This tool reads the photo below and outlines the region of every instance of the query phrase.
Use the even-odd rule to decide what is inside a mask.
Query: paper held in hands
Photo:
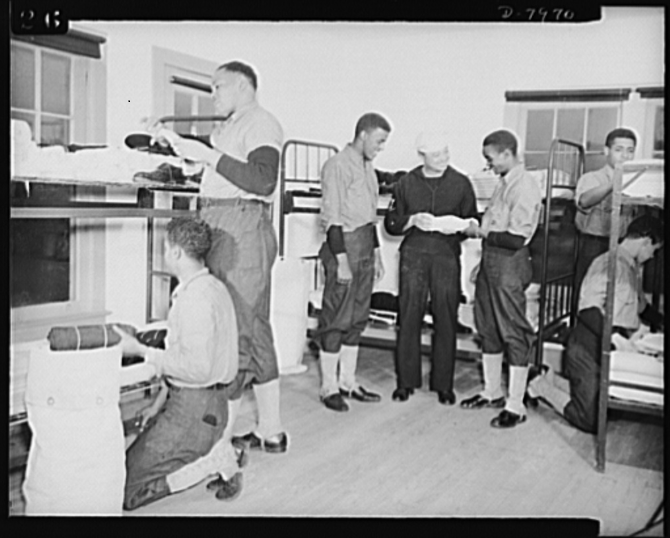
[[[434,217],[430,231],[437,231],[446,234],[452,234],[462,232],[472,224],[479,224],[475,218],[465,219],[452,215],[445,215],[447,216]]]

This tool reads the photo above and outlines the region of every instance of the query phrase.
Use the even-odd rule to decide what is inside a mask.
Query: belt
[[[218,198],[200,197],[198,200],[198,208],[215,207],[249,207],[256,206],[269,207],[269,203],[256,199],[234,198]]]
[[[166,378],[166,384],[172,389],[176,391],[187,390],[222,390],[229,386],[228,384],[220,383],[216,383],[212,385],[204,387],[187,387],[176,385],[168,380]]]

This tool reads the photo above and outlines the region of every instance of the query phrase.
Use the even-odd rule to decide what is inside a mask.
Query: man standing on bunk
[[[239,337],[239,391],[230,396],[229,407],[230,422],[224,433],[224,440],[230,438],[240,406],[243,388],[252,383],[258,409],[258,424],[256,430],[232,439],[234,444],[274,453],[286,452],[288,445],[288,436],[283,430],[280,418],[280,395],[278,364],[270,318],[270,292],[272,267],[277,253],[277,239],[271,220],[271,206],[277,182],[283,135],[282,127],[274,116],[259,105],[256,97],[257,75],[251,66],[238,61],[232,61],[217,67],[212,78],[213,97],[216,114],[228,118],[216,126],[210,137],[212,148],[202,143],[170,134],[169,141],[179,156],[205,165],[200,191],[200,216],[213,230],[212,247],[206,261],[211,272],[226,284],[232,295],[237,316]]]
[[[372,161],[382,150],[391,130],[389,122],[378,113],[366,113],[356,123],[354,140],[324,164],[321,177],[322,187],[321,221],[328,237],[318,253],[325,270],[325,284],[321,311],[315,339],[320,345],[320,358],[322,379],[320,397],[327,408],[336,411],[347,411],[349,407],[343,396],[363,402],[378,402],[382,396],[367,390],[358,383],[355,375],[361,334],[367,324],[374,281],[383,277],[383,267],[376,228],[378,195],[378,184]]]
[[[624,128],[616,128],[607,135],[604,149],[606,164],[600,169],[586,173],[577,180],[575,198],[577,210],[575,223],[579,236],[579,248],[575,271],[575,292],[579,295],[579,288],[587,270],[595,258],[609,249],[609,242],[613,183],[614,173],[623,173],[623,164],[634,157],[636,145],[636,135],[632,130]],[[620,238],[624,234],[632,219],[632,206],[622,205],[620,215]]]
[[[417,140],[417,150],[424,163],[407,173],[395,186],[393,202],[384,219],[385,229],[392,235],[406,235],[400,247],[399,292],[399,328],[395,361],[397,380],[397,386],[392,396],[393,400],[404,401],[422,384],[421,359],[421,328],[429,296],[434,325],[430,380],[430,390],[437,392],[441,404],[454,404],[456,400],[453,390],[454,367],[456,352],[457,316],[460,292],[460,243],[465,237],[461,232],[469,224],[465,219],[477,218],[476,199],[472,185],[467,177],[448,165],[450,160],[447,136],[443,133],[422,133]]]
[[[528,245],[538,225],[542,198],[537,181],[525,169],[517,154],[518,141],[510,131],[498,130],[488,135],[483,142],[483,154],[488,164],[500,178],[482,219],[481,226],[473,225],[465,231],[470,235],[482,238],[482,255],[475,286],[475,326],[481,338],[484,387],[483,392],[460,402],[465,409],[504,408],[491,422],[491,426],[498,428],[510,428],[526,421],[526,411],[523,401],[535,334],[526,317],[526,302],[525,291],[531,282],[532,268]],[[509,365],[508,397],[505,401],[501,383],[501,376],[504,351]]]
[[[609,266],[609,252],[605,252],[596,258],[586,272],[579,298],[579,311],[576,325],[571,331],[566,344],[564,371],[565,377],[558,376],[546,365],[542,365],[542,374],[529,380],[528,391],[531,398],[542,398],[573,425],[581,430],[591,433],[597,432],[598,401],[600,374],[601,350]],[[663,223],[652,216],[641,216],[632,221],[618,247],[616,258],[614,300],[612,327],[612,340],[616,347],[627,351],[632,344],[628,340],[641,326],[641,321],[652,326],[653,330],[662,329],[664,318],[653,306],[647,303],[641,288],[640,273],[641,265],[652,258],[663,241]]]

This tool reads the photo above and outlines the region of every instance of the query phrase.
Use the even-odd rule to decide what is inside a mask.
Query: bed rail
[[[326,160],[338,152],[338,148],[334,145],[294,139],[289,139],[284,144],[281,155],[280,180],[279,187],[280,191],[279,206],[278,241],[278,256],[283,259],[286,244],[285,233],[286,226],[285,221],[286,215],[292,212],[299,212],[301,208],[296,208],[293,202],[293,195],[291,191],[298,190],[305,191],[305,195],[312,194],[319,197],[321,189],[320,177],[322,167]],[[309,212],[315,212],[311,208]]]

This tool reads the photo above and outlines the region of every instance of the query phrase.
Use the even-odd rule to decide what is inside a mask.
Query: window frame
[[[540,155],[549,153],[549,150],[543,151],[535,150],[527,151],[527,138],[528,116],[530,111],[546,110],[550,110],[554,111],[551,139],[550,138],[549,143],[556,137],[558,122],[558,111],[568,109],[584,109],[584,121],[582,131],[582,139],[573,141],[583,145],[585,152],[585,159],[589,156],[598,155],[602,155],[602,150],[587,150],[586,145],[589,125],[588,120],[589,111],[598,108],[616,109],[617,113],[616,122],[616,126],[620,123],[623,116],[623,111],[624,101],[609,101],[569,101],[563,102],[553,101],[549,101],[514,103],[518,108],[519,113],[518,118],[519,136],[521,144],[520,152],[524,161],[527,154]]]
[[[102,323],[108,313],[105,309],[106,294],[101,291],[101,283],[105,283],[106,243],[106,225],[104,219],[70,218],[70,267],[69,300],[10,308],[10,319],[11,343],[17,343],[45,338],[51,326],[75,323]],[[96,100],[96,106],[92,108],[89,103],[91,94],[106,82],[106,64],[104,58],[97,59],[12,39],[9,46],[32,50],[35,57],[35,110],[12,107],[10,102],[10,109],[34,114],[36,127],[33,136],[37,144],[41,136],[41,101],[42,53],[69,58],[70,65],[70,104],[67,144],[75,140],[79,143],[101,142],[100,137],[106,122],[106,110],[105,99]],[[79,201],[101,201],[100,188],[76,185],[72,200]],[[47,116],[59,116],[58,114],[46,113]],[[79,97],[80,104],[75,100],[75,96]]]
[[[40,144],[42,139],[42,116],[64,119],[68,122],[67,131],[67,139],[64,144],[71,144],[76,127],[74,94],[75,92],[75,66],[77,55],[64,52],[54,49],[37,46],[14,40],[12,40],[10,46],[10,55],[12,46],[33,52],[35,61],[34,65],[35,73],[34,88],[35,92],[34,96],[35,98],[34,109],[28,109],[12,106],[10,101],[10,113],[14,111],[25,114],[34,114],[35,118],[33,137],[36,143]],[[53,56],[65,58],[69,61],[69,115],[65,115],[51,112],[44,112],[42,109],[42,70],[43,54],[53,55]]]

